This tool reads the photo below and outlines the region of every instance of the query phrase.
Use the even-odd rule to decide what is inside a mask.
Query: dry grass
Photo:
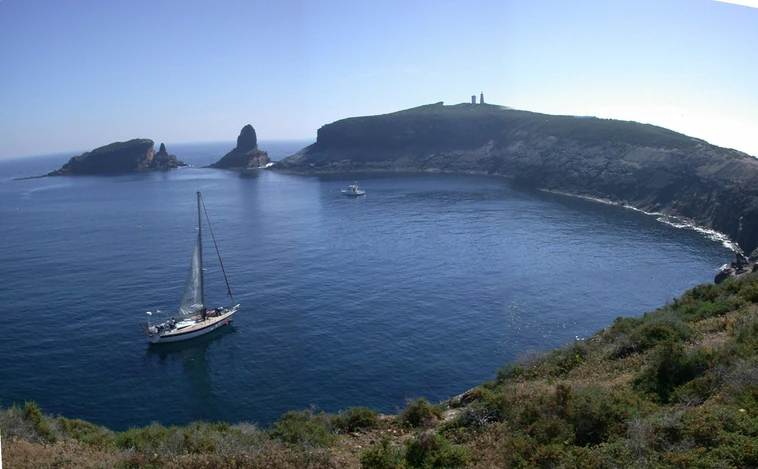
[[[3,467],[10,469],[68,468],[97,469],[109,469],[118,466],[124,457],[118,452],[100,450],[72,441],[50,444],[37,443],[15,437],[7,439],[3,437]]]

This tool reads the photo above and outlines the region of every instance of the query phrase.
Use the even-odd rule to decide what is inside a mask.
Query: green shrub
[[[24,412],[24,416],[27,421],[31,423],[34,429],[43,440],[53,443],[57,440],[55,433],[45,417],[42,413],[40,408],[35,401],[31,400],[29,401],[25,401]]]
[[[78,419],[68,419],[64,417],[58,417],[57,422],[58,426],[63,433],[81,442],[100,448],[112,445],[114,441],[114,436],[113,432],[104,427],[101,427],[86,421]]]
[[[713,302],[720,294],[720,290],[719,286],[711,283],[705,283],[696,286],[684,295],[685,297],[688,296],[696,300]]]
[[[375,411],[366,407],[353,407],[344,412],[339,413],[332,418],[332,422],[333,426],[342,431],[353,432],[360,429],[377,427],[379,422],[378,415]]]
[[[758,284],[753,283],[749,285],[742,289],[739,293],[739,297],[746,301],[754,303],[758,303]]]
[[[744,357],[749,357],[758,353],[758,316],[754,313],[739,318],[733,325],[731,329],[731,341],[736,347],[735,353],[739,356]]]
[[[226,423],[215,423],[195,422],[183,428],[183,449],[189,453],[198,454],[213,453],[216,449],[218,440],[220,436],[229,431],[229,425]]]
[[[275,423],[271,433],[272,437],[288,443],[302,445],[307,447],[314,446],[318,446],[322,447],[326,446],[334,440],[334,436],[331,431],[331,419],[323,412],[316,414],[311,410],[304,411],[290,411],[283,415],[280,420]]]
[[[399,415],[400,422],[404,425],[412,427],[424,427],[428,425],[436,418],[438,419],[442,417],[442,412],[440,408],[431,404],[423,398],[419,398],[414,401],[409,401],[406,407]]]
[[[709,362],[712,357],[710,353],[699,350],[685,352],[683,344],[672,341],[665,341],[653,356],[650,364],[635,378],[634,383],[635,388],[655,396],[663,403],[668,403],[674,389],[702,375],[708,368]]]
[[[623,388],[609,390],[593,386],[585,388],[575,393],[572,399],[566,404],[564,418],[573,426],[575,433],[574,442],[575,446],[597,445],[620,437],[626,433],[628,422],[641,414],[648,412],[650,408],[637,396],[627,389]]]
[[[651,349],[664,342],[682,342],[691,339],[694,334],[694,330],[680,319],[670,313],[657,312],[656,314],[647,314],[642,322],[638,326],[619,338],[611,356],[615,358],[622,358],[634,353],[641,353]]]
[[[409,467],[416,468],[454,468],[465,467],[469,461],[468,450],[464,447],[449,444],[449,441],[439,434],[432,432],[425,432],[406,443],[406,450],[405,459]]]
[[[359,457],[362,469],[401,469],[405,467],[403,451],[399,448],[391,446],[388,438],[384,434],[379,445],[375,445],[361,453]]]
[[[7,409],[0,409],[0,432],[3,438],[16,437],[28,440],[35,440],[40,438],[33,426],[26,418],[23,409],[15,404]]]
[[[114,438],[114,442],[117,448],[128,450],[131,449],[139,452],[143,452],[157,448],[164,445],[168,442],[170,435],[174,432],[174,428],[167,428],[157,423],[153,423],[146,427],[134,427],[122,432],[117,433]]]
[[[718,299],[714,301],[705,301],[698,304],[696,308],[694,308],[689,318],[696,321],[713,317],[721,316],[729,312],[737,309],[740,305],[738,301],[730,301],[726,299]]]

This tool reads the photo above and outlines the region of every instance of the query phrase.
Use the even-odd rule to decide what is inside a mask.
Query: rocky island
[[[505,176],[530,187],[603,200],[688,221],[701,227],[727,234],[745,252],[750,253],[758,247],[758,159],[744,153],[711,145],[707,142],[652,125],[600,118],[549,115],[484,104],[463,104],[448,106],[438,103],[382,115],[342,119],[318,129],[317,142],[278,163],[276,169],[292,172],[415,171],[469,172]]]
[[[117,142],[106,145],[72,158],[58,170],[50,172],[45,176],[78,175],[108,175],[125,173],[137,171],[172,169],[188,165],[166,151],[165,145],[161,144],[159,152],[155,153],[153,140],[147,139],[134,139],[124,142]]]
[[[271,162],[266,152],[259,149],[257,143],[257,136],[253,126],[247,123],[242,129],[237,139],[237,146],[229,152],[218,161],[210,165],[211,168],[230,169],[252,169],[264,167]]]

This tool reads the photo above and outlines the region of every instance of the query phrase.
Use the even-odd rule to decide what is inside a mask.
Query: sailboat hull
[[[227,325],[231,322],[234,315],[238,310],[240,305],[236,305],[233,309],[225,311],[220,315],[197,321],[193,324],[188,326],[175,329],[162,333],[149,334],[148,338],[151,343],[166,343],[187,340],[209,333],[219,328]]]

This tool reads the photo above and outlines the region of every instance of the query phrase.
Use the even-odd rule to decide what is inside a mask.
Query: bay
[[[446,399],[494,377],[496,370],[529,350],[546,350],[589,336],[621,316],[638,316],[666,303],[692,286],[712,280],[718,267],[734,258],[731,250],[698,232],[672,227],[639,212],[579,199],[519,189],[505,179],[483,176],[435,174],[368,174],[300,176],[261,171],[245,174],[203,168],[233,147],[233,141],[207,144],[167,144],[168,150],[194,166],[180,170],[109,177],[62,177],[15,181],[11,178],[45,173],[61,166],[73,153],[0,162],[0,302],[3,306],[0,348],[0,406],[35,399],[45,412],[80,418],[117,429],[154,422],[181,424],[196,420],[252,421],[266,426],[287,411],[312,407],[331,412],[362,404],[383,412],[396,412],[408,398]],[[146,311],[176,312],[194,243],[197,191],[201,190],[240,310],[233,325],[192,342],[149,346],[140,329]],[[206,274],[209,306],[230,305],[217,264],[209,263]],[[296,151],[310,142],[260,142],[275,160]],[[344,198],[339,190],[356,181],[369,193],[357,199]]]

